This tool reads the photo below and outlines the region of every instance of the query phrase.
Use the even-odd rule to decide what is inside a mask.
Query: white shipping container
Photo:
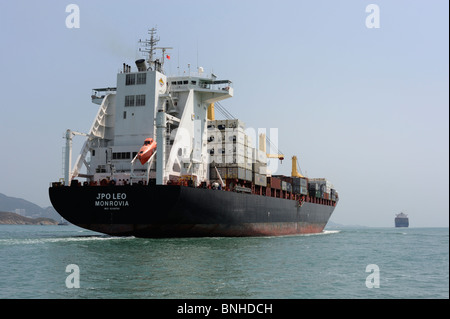
[[[216,151],[213,145],[209,144],[207,146],[207,154],[211,156],[214,156]]]
[[[248,148],[247,153],[247,160],[248,158],[249,162],[253,163],[257,162],[255,160],[254,152],[254,148]]]
[[[233,164],[234,160],[233,155],[225,155],[225,163],[228,164]]]
[[[266,187],[267,185],[267,179],[266,175],[260,175],[261,177],[260,176],[261,180],[261,186],[262,186]]]
[[[225,163],[230,164],[245,164],[245,158],[244,156],[232,155],[225,155]],[[245,165],[242,166],[245,167]]]
[[[227,126],[227,120],[217,120],[216,123],[216,128],[220,130],[225,130]]]
[[[208,137],[214,135],[218,135],[222,133],[217,127],[217,121],[208,121],[207,128],[207,135]]]
[[[231,119],[233,120],[226,120],[227,124],[227,128],[236,128],[245,129],[245,123],[240,120],[236,119]]]
[[[254,174],[253,176],[254,176],[253,180],[255,184],[256,185],[263,186],[267,186],[267,180],[266,176],[258,174]]]
[[[225,154],[226,156],[233,155],[234,155],[234,151],[233,144],[231,143],[226,143],[225,146]]]
[[[239,143],[235,143],[233,149],[235,154],[241,156],[245,156],[245,146],[243,144]]]
[[[315,182],[319,184],[320,185],[324,184],[328,187],[333,188],[333,187],[332,183],[328,180],[324,178],[312,178],[308,179],[312,182]]]
[[[266,175],[268,174],[268,170],[267,166],[260,166],[258,172],[258,173],[262,175]]]
[[[209,143],[207,146],[207,153],[210,155],[225,155],[226,150],[224,145],[221,143]]]
[[[233,141],[233,134],[234,130],[232,129],[226,128],[226,129],[221,131],[222,133],[222,141],[225,143],[232,143]]]
[[[246,170],[243,168],[238,168],[238,179],[240,179],[245,180],[246,176]]]
[[[267,162],[267,157],[266,153],[257,149],[254,149],[254,158],[255,162],[263,163],[266,164]]]
[[[240,143],[244,145],[245,145],[245,134],[244,130],[240,129],[227,129],[224,134],[225,134],[223,137],[226,142],[233,142]]]
[[[246,175],[246,176],[245,180],[250,181],[252,181],[252,175],[253,175],[251,170],[249,170],[245,169]]]
[[[253,145],[253,141],[251,136],[250,135],[246,135],[246,145],[249,145],[247,146],[252,147]]]
[[[225,156],[221,155],[215,155],[211,157],[210,158],[210,163],[223,164],[225,164]]]
[[[231,143],[225,143],[225,155],[232,155],[245,156],[245,152],[244,151],[245,149],[243,144],[230,142]]]
[[[216,130],[208,130],[207,135],[207,139],[208,143],[212,143],[223,142],[223,134],[220,130],[214,129]]]
[[[245,150],[245,156],[251,160],[253,159],[253,152],[254,148],[247,146]]]

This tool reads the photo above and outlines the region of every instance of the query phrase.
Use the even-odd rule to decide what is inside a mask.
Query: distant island
[[[58,222],[50,218],[41,217],[39,218],[31,218],[20,215],[15,213],[9,212],[0,212],[0,225],[58,225]]]
[[[21,198],[17,198],[8,196],[0,193],[0,212],[16,213],[19,217],[13,217],[13,215],[4,216],[4,213],[0,220],[0,224],[47,224],[47,222],[53,222],[61,219],[61,216],[56,212],[52,206],[47,207],[43,208],[33,203],[28,201]],[[21,217],[24,217],[24,219],[18,219]]]

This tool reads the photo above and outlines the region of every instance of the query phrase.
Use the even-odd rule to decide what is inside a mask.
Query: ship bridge
[[[192,90],[203,93],[203,102],[208,103],[212,103],[228,98],[233,97],[233,91],[232,81],[228,80],[216,80],[212,74],[212,78],[208,78],[197,76],[192,76],[172,77],[168,79],[169,83],[169,91],[174,92],[180,92]]]
[[[102,104],[104,98],[109,94],[116,93],[117,89],[116,87],[108,87],[106,88],[100,88],[92,89],[92,93],[91,98],[93,103],[100,105]]]

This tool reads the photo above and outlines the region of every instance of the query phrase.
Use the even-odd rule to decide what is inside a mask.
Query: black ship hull
[[[395,227],[409,227],[409,219],[407,218],[395,218]]]
[[[167,186],[155,186],[129,185],[127,186],[81,186],[75,187],[57,186],[49,188],[49,195],[54,208],[63,218],[80,227],[115,236],[158,237],[200,237],[223,236],[271,236],[314,233],[322,232],[334,210],[334,206],[305,202],[300,205],[298,201],[259,195],[173,185]]]

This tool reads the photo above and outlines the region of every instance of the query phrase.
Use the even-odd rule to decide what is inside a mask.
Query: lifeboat
[[[138,157],[142,165],[144,165],[150,158],[156,150],[157,143],[151,138],[146,138],[143,145],[139,150]]]

